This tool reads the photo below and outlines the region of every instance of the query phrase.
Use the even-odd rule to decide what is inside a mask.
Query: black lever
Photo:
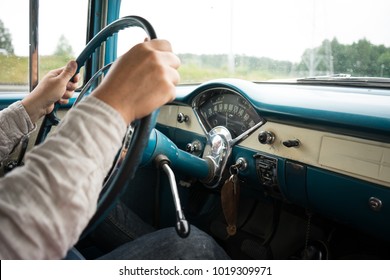
[[[177,220],[176,227],[176,231],[180,237],[185,238],[189,236],[190,232],[190,225],[185,218],[182,210],[177,188],[175,176],[172,170],[169,165],[170,163],[169,159],[164,155],[161,154],[156,156],[155,160],[157,167],[161,168],[167,175],[169,180],[176,211],[176,216]]]

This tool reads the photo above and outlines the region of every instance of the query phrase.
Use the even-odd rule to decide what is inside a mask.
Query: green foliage
[[[233,58],[234,62],[234,66],[229,70],[229,59],[228,55],[221,54],[209,55],[179,54],[180,59],[182,64],[179,70],[181,77],[181,83],[193,83],[218,78],[240,78],[255,81],[260,81],[279,78],[288,78],[293,67],[293,63],[286,61],[279,61],[264,57],[260,58],[252,56],[238,55]]]
[[[8,30],[4,25],[2,21],[0,19],[0,49],[4,49],[7,53],[7,54],[12,55],[14,54],[14,49],[12,43],[12,39],[11,35]]]
[[[374,45],[366,39],[362,39],[349,45],[339,43],[337,39],[335,38],[331,41],[325,39],[319,47],[312,49],[307,49],[302,56],[302,60],[296,67],[297,71],[305,73],[309,71],[308,63],[310,55],[314,54],[316,58],[316,67],[315,69],[317,74],[325,74],[330,71],[329,59],[332,63],[333,73],[338,74],[350,74],[354,76],[381,77],[390,77],[390,48],[388,48],[383,45]]]
[[[314,55],[318,58],[315,66],[317,75],[328,74],[332,69],[334,74],[343,73],[355,76],[390,77],[390,49],[382,45],[374,45],[364,38],[349,45],[341,44],[335,37],[332,41],[324,40],[318,48],[308,49],[303,53],[301,63],[275,60],[270,58],[239,55],[232,58],[225,54],[204,55],[186,54],[179,54],[182,64],[179,70],[181,77],[181,83],[198,83],[217,78],[227,78],[231,77],[257,81],[307,76],[309,72],[308,63],[310,56]],[[11,55],[0,55],[0,84],[28,84],[28,58]],[[41,56],[39,61],[40,71],[39,75],[41,78],[50,70],[62,67],[72,58],[73,51],[63,35],[59,41],[55,56]],[[233,59],[233,64],[229,63],[229,59]],[[331,56],[332,65],[328,63]]]
[[[12,55],[5,56],[0,56],[0,84],[24,85],[28,84],[29,66],[29,61],[28,57],[20,57]],[[40,67],[39,77],[41,78],[47,73],[51,70],[59,68],[65,66],[69,60],[67,57],[51,56],[41,56],[39,62],[39,69]]]
[[[55,49],[54,55],[62,57],[66,57],[69,58],[74,56],[73,51],[73,49],[69,42],[64,35],[61,35],[57,44],[56,51]]]
[[[288,61],[282,61],[264,57],[259,57],[240,55],[234,56],[234,67],[228,68],[229,62],[229,56],[223,54],[207,55],[183,54],[179,55],[183,66],[179,69],[183,83],[199,82],[221,77],[231,77],[240,78],[257,81],[314,75],[349,74],[353,76],[382,77],[390,77],[390,49],[382,45],[374,45],[366,39],[362,39],[349,45],[341,44],[335,37],[332,41],[328,40],[324,40],[320,46],[312,49],[306,49],[302,56],[301,62],[295,64]]]
[[[28,78],[28,65],[29,61],[27,57],[19,57],[12,55],[0,55],[0,84],[16,84],[18,85],[27,84]]]
[[[40,72],[39,73],[39,77],[41,78],[47,73],[51,70],[63,67],[70,61],[68,60],[74,59],[73,57],[69,56],[58,56],[52,55],[54,56],[40,56],[39,67]]]

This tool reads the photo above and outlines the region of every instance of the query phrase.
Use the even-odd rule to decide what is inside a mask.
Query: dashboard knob
[[[190,153],[193,154],[198,154],[202,149],[202,144],[198,141],[196,140],[191,143],[188,143],[186,146],[185,150]]]
[[[369,205],[372,210],[376,211],[380,211],[382,207],[382,201],[379,199],[375,197],[370,197],[369,200]]]
[[[191,144],[193,143],[188,143],[186,146],[186,151],[190,153],[193,153],[196,149],[195,145]]]
[[[287,147],[288,148],[295,147],[299,147],[300,145],[300,141],[297,139],[293,139],[295,140],[291,140],[283,141],[283,145]]]
[[[275,142],[275,137],[274,133],[273,133],[269,131],[261,131],[258,136],[258,139],[261,144],[273,144],[274,140]]]
[[[182,113],[178,113],[177,117],[177,121],[180,123],[187,122],[189,121],[189,116]]]

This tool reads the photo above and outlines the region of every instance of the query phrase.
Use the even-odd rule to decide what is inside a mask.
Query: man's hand
[[[54,103],[58,101],[61,104],[66,104],[76,88],[79,80],[79,74],[74,77],[72,81],[69,80],[74,76],[77,69],[77,63],[74,61],[70,61],[65,67],[53,70],[46,74],[35,89],[27,96],[22,101],[22,103],[30,117],[32,124],[36,122],[43,116],[51,112],[54,107]]]
[[[171,45],[168,41],[162,40],[150,40],[137,45],[131,49],[117,60],[113,65],[102,83],[93,93],[93,95],[110,105],[120,113],[127,124],[136,119],[139,119],[149,114],[154,110],[175,98],[176,90],[175,86],[179,83],[180,77],[177,69],[180,65],[180,61],[178,57],[172,53]]]

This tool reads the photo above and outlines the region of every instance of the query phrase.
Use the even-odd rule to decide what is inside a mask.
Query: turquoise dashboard
[[[168,137],[180,148],[201,157],[207,144],[207,133],[215,126],[226,126],[235,134],[233,126],[246,131],[261,119],[261,124],[234,144],[227,166],[235,163],[239,159],[244,159],[247,167],[239,172],[242,188],[254,189],[267,196],[293,204],[357,228],[375,236],[389,240],[390,194],[390,91],[378,88],[351,87],[256,83],[237,80],[217,80],[198,86],[179,86],[177,99],[172,103],[161,108],[157,128]],[[234,111],[234,100],[228,94],[236,95],[247,102],[240,101],[235,104],[239,107]],[[249,125],[251,119],[255,120]]]

